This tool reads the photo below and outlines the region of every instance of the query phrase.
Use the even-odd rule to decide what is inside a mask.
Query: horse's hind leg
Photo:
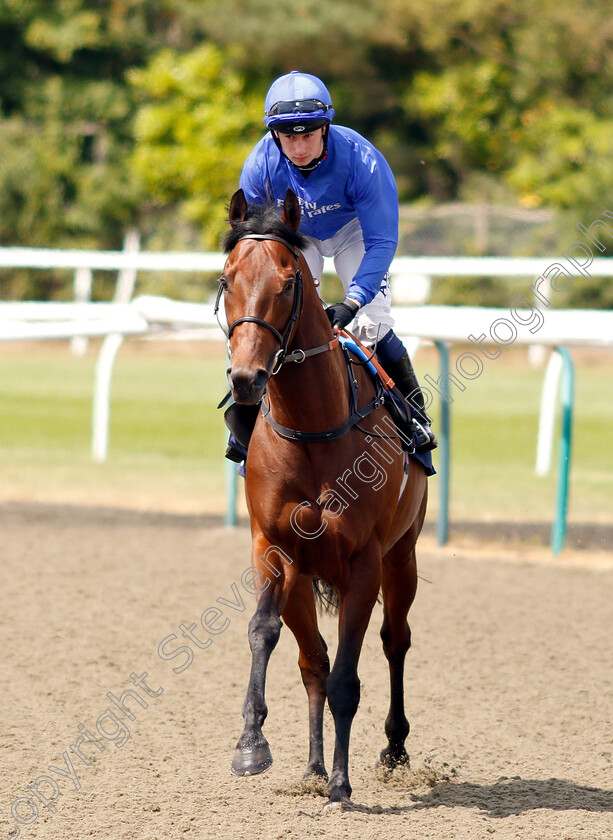
[[[323,715],[326,698],[326,683],[330,669],[326,645],[318,630],[315,603],[311,579],[301,578],[293,589],[283,613],[283,618],[295,636],[299,647],[299,665],[309,704],[309,757],[304,779],[317,775],[327,780],[328,776],[325,768],[323,749]]]
[[[352,556],[352,572],[347,591],[340,594],[341,600],[339,615],[339,644],[333,667],[327,682],[328,703],[334,719],[336,737],[332,772],[328,786],[329,804],[350,803],[351,789],[348,774],[349,745],[351,726],[358,707],[360,696],[360,682],[357,669],[363,640],[380,587],[380,560],[376,550]]]
[[[405,749],[405,741],[410,729],[409,723],[405,715],[404,698],[404,666],[406,654],[411,644],[411,634],[407,619],[409,609],[414,599],[417,586],[417,574],[414,541],[408,534],[383,558],[382,579],[383,609],[384,616],[381,631],[384,652],[389,664],[390,682],[390,705],[385,727],[388,743],[387,747],[381,752],[380,759],[385,766],[394,767],[400,764],[409,764],[409,758]]]

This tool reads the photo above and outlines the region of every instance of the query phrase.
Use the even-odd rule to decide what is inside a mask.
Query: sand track
[[[269,717],[264,727],[276,761],[268,773],[253,779],[234,779],[228,771],[233,748],[241,729],[241,709],[250,661],[245,629],[254,604],[239,581],[249,562],[249,534],[243,527],[230,534],[215,518],[34,505],[0,505],[1,553],[0,583],[3,704],[0,746],[0,837],[80,838],[255,838],[471,838],[525,838],[529,840],[609,840],[613,835],[613,789],[611,618],[613,567],[610,554],[572,553],[553,562],[545,550],[462,543],[441,551],[427,536],[419,553],[420,586],[411,617],[413,640],[406,676],[412,767],[391,775],[375,768],[387,707],[387,669],[378,638],[380,607],[374,612],[361,663],[362,699],[352,735],[351,774],[356,810],[324,812],[321,791],[300,784],[307,747],[306,701],[296,662],[297,648],[286,627],[271,662],[268,687]],[[203,610],[219,603],[218,598],[237,603],[222,610],[229,623],[208,648],[163,659],[157,651],[175,652],[185,640],[178,625],[198,624]],[[333,653],[336,633],[334,619],[320,622]],[[326,713],[326,754],[331,763],[332,730],[330,715]],[[96,732],[99,744],[78,740],[85,730]],[[133,719],[114,704],[122,699]]]

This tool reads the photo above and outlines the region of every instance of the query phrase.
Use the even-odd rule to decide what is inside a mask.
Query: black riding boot
[[[224,420],[231,433],[225,455],[227,459],[239,463],[245,460],[249,443],[257,418],[260,408],[260,403],[253,405],[245,405],[234,403],[224,412]]]
[[[384,362],[383,366],[386,372],[391,376],[399,390],[412,410],[412,417],[408,427],[414,441],[416,452],[426,452],[438,447],[438,442],[431,428],[431,420],[426,412],[424,398],[407,352],[394,362]]]

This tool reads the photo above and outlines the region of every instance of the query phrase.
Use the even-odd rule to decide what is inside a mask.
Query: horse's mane
[[[223,241],[223,246],[225,253],[229,253],[243,236],[250,234],[271,234],[279,237],[293,247],[299,249],[306,247],[307,239],[303,234],[288,227],[283,222],[274,205],[262,205],[248,204],[248,211],[244,220],[236,223],[225,235]]]

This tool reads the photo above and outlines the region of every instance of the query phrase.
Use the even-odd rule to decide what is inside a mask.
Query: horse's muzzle
[[[269,374],[267,370],[263,368],[254,369],[237,367],[230,367],[227,371],[228,378],[233,398],[237,403],[251,405],[255,404],[261,400],[269,378]]]

